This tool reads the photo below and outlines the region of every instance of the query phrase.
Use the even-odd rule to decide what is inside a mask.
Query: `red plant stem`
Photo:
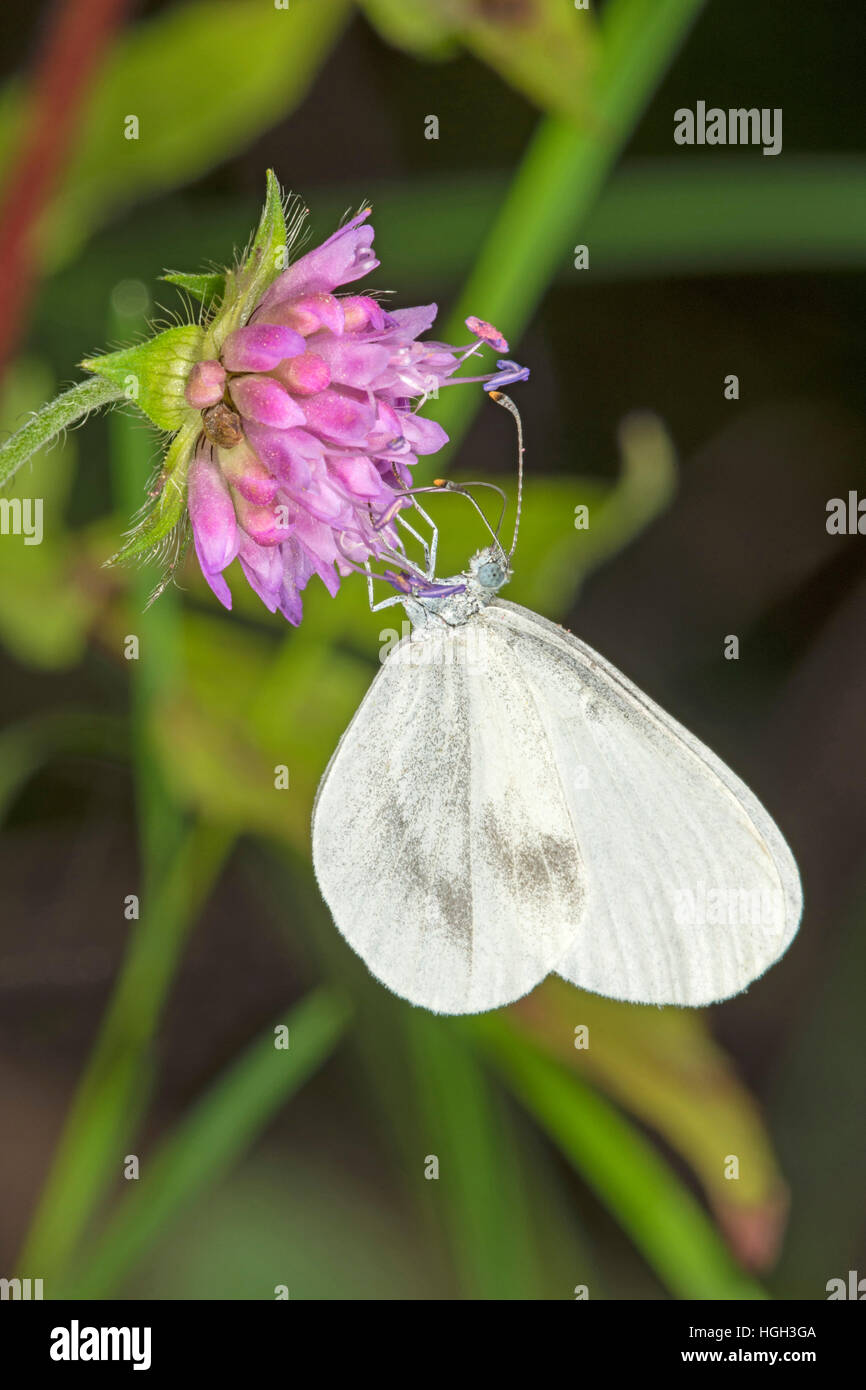
[[[46,35],[35,63],[27,99],[28,107],[20,149],[7,178],[0,215],[0,376],[14,348],[36,281],[35,239],[40,219],[54,191],[76,133],[92,77],[127,9],[129,0],[58,0],[46,23]]]

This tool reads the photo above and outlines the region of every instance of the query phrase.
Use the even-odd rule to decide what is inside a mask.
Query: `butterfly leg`
[[[376,612],[388,607],[393,606],[403,601],[399,594],[387,598],[378,602],[374,602],[373,582],[374,576],[371,569],[369,560],[364,562],[364,567],[366,571],[369,602],[371,612]]]
[[[425,577],[429,580],[434,580],[437,559],[439,532],[438,528],[413,496],[412,501],[413,505],[430,529],[431,538],[429,545],[415,528],[410,525],[401,514],[397,515],[396,520],[420,545],[423,553]]]
[[[402,515],[398,514],[396,518],[396,522],[401,528],[409,533],[418,543],[423,553],[424,569],[425,576],[429,578],[432,573],[430,566],[430,558],[431,548],[420,534]]]
[[[413,504],[430,529],[431,538],[429,548],[425,547],[425,561],[427,565],[427,578],[433,580],[435,576],[438,550],[439,530],[433,521],[419,504],[417,498],[413,498]]]

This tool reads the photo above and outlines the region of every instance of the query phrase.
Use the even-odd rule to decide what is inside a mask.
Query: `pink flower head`
[[[268,608],[297,625],[302,613],[300,594],[314,573],[335,594],[341,579],[377,555],[402,548],[394,522],[396,497],[411,485],[411,469],[419,456],[436,452],[448,439],[441,427],[416,412],[480,345],[459,348],[418,338],[435,321],[436,305],[388,311],[371,295],[337,292],[377,267],[368,208],[280,274],[261,295],[245,323],[226,335],[216,360],[196,364],[187,381],[186,401],[202,411],[203,434],[189,476],[189,513],[201,569],[218,599],[230,608],[232,598],[222,571],[237,557],[247,580]],[[469,320],[475,334],[503,352],[507,346],[500,334],[481,320]]]

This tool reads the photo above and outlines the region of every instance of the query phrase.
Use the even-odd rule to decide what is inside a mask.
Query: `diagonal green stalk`
[[[125,1140],[146,1096],[144,1061],[189,928],[200,909],[228,847],[229,833],[201,826],[189,832],[157,894],[146,903],[99,1034],[72,1103],[19,1265],[22,1270],[39,1270],[50,1297],[108,1183],[121,1172]]]
[[[441,1164],[441,1187],[445,1200],[439,1197],[439,1182],[424,1184],[431,1216],[443,1230],[463,1299],[516,1299],[541,1297],[542,1271],[531,1202],[524,1183],[522,1157],[512,1122],[470,1042],[448,1019],[434,1018],[419,1009],[407,1009],[400,1018],[417,1080],[418,1129]]]
[[[152,742],[151,720],[160,700],[174,688],[178,673],[179,616],[174,594],[168,593],[160,606],[144,611],[151,581],[139,570],[131,582],[132,627],[139,642],[139,658],[130,661],[130,726],[140,853],[139,881],[129,886],[140,898],[140,913],[115,990],[72,1104],[22,1258],[22,1267],[40,1267],[49,1287],[66,1264],[113,1174],[119,1171],[124,1140],[132,1119],[146,1103],[146,1053],[187,934],[229,845],[226,833],[199,826],[185,834],[182,818],[167,789]],[[140,422],[120,411],[110,422],[115,495],[121,509],[129,515],[138,506],[151,465],[153,438]],[[131,338],[144,326],[140,296],[127,297],[136,307],[124,313],[124,294],[115,292],[111,337]]]
[[[465,317],[476,313],[497,324],[511,340],[519,337],[542,296],[575,245],[583,241],[588,216],[615,161],[705,0],[611,0],[603,13],[600,66],[596,74],[592,122],[578,126],[556,115],[543,118],[496,218],[443,335],[446,341],[459,342],[466,340]],[[452,453],[482,402],[482,391],[443,390],[435,415],[452,437]],[[433,470],[432,464],[414,471],[419,483]],[[435,469],[441,472],[442,456],[438,455]]]
[[[154,578],[144,567],[131,571],[129,595],[131,633],[139,637],[139,659],[130,660],[130,722],[143,895],[149,898],[181,835],[184,821],[168,790],[153,742],[152,722],[162,702],[176,689],[182,676],[180,654],[180,614],[176,591],[169,585],[159,604],[148,606]],[[154,435],[140,416],[117,410],[109,421],[114,496],[122,515],[130,517],[139,509],[149,474],[153,471]],[[146,328],[145,291],[134,282],[131,294],[121,285],[114,293],[110,339],[134,341]]]
[[[227,1068],[171,1134],[148,1157],[140,1182],[131,1183],[105,1228],[86,1255],[83,1275],[73,1278],[61,1294],[78,1299],[108,1297],[127,1272],[150,1249],[170,1221],[221,1179],[244,1153],[268,1120],[332,1054],[343,1034],[350,1012],[337,992],[319,988],[274,1023],[288,1027],[289,1045],[286,1050],[276,1049],[274,1027],[270,1027]]]
[[[52,441],[65,429],[81,420],[94,410],[123,398],[123,391],[110,383],[97,378],[78,384],[41,408],[31,419],[0,446],[0,486],[5,485],[28,459],[41,448]]]
[[[681,1299],[766,1299],[764,1288],[738,1267],[719,1234],[699,1204],[662,1157],[626,1118],[580,1079],[516,1034],[501,1015],[489,1014],[468,1022],[467,1031],[475,1037],[526,1107],[604,1203],[672,1294]]]

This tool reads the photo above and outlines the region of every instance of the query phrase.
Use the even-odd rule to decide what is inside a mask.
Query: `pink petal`
[[[261,424],[281,428],[304,424],[305,418],[304,413],[281,384],[271,377],[252,375],[233,379],[230,386],[231,395],[237,409],[244,417]]]
[[[254,323],[240,328],[229,334],[223,345],[221,357],[224,366],[230,371],[251,372],[264,372],[276,367],[280,362],[305,351],[305,343],[302,336],[289,327],[266,323]]]
[[[343,302],[331,294],[322,292],[296,297],[270,306],[265,310],[259,311],[261,317],[269,322],[285,325],[305,337],[323,328],[339,336],[344,332],[344,317]]]
[[[421,454],[429,454],[435,452],[448,442],[448,435],[438,423],[407,411],[402,417],[403,435],[410,443],[414,452]]]
[[[383,336],[387,341],[397,337],[407,340],[415,339],[419,334],[428,330],[435,320],[438,310],[437,304],[431,303],[430,305],[389,310],[388,316],[393,322],[393,327],[389,326]]]
[[[374,418],[372,408],[366,403],[332,388],[305,399],[300,403],[307,428],[328,439],[341,444],[359,444],[363,442]]]
[[[221,450],[219,456],[220,467],[234,489],[250,502],[265,507],[273,501],[278,490],[278,481],[258,458],[247,441],[230,450]]]
[[[261,300],[263,310],[288,298],[315,292],[331,292],[339,286],[362,277],[377,267],[379,263],[371,248],[375,230],[370,226],[361,226],[372,210],[366,209],[334,234],[323,244],[301,257],[275,280]]]
[[[298,626],[302,619],[303,613],[302,602],[299,595],[294,587],[284,581],[280,596],[279,611],[291,625]]]
[[[315,394],[327,388],[331,380],[331,371],[323,357],[316,352],[308,351],[279,365],[274,374],[292,393],[303,396]],[[328,335],[320,335],[332,342],[340,341]]]
[[[329,531],[350,524],[353,506],[343,493],[323,475],[314,479],[308,487],[300,490],[293,489],[290,493],[292,500],[298,503],[302,510],[295,514],[296,530],[302,534],[304,514],[318,522],[324,523]]]
[[[195,409],[203,409],[218,402],[224,394],[226,378],[226,373],[221,363],[213,358],[196,363],[191,370],[186,383],[184,394],[188,404]]]
[[[247,536],[263,547],[272,547],[282,543],[290,537],[294,529],[293,523],[283,521],[278,506],[262,507],[255,505],[238,496],[237,505],[239,522]],[[244,538],[242,535],[239,550],[240,555],[244,553]]]
[[[207,449],[197,451],[190,466],[188,488],[188,509],[201,566],[206,575],[222,571],[235,558],[238,543],[236,518],[229,488],[221,471]]]
[[[339,551],[335,543],[333,531],[330,527],[309,519],[303,523],[300,518],[296,539],[307,555],[314,571],[319,575],[326,587],[333,596],[339,588],[339,578],[333,567],[335,562],[339,557]]]
[[[246,536],[242,543],[239,555],[242,568],[249,584],[271,612],[275,612],[279,604],[283,581],[283,564],[280,550],[275,547],[264,547]]]
[[[346,332],[362,332],[369,331],[380,332],[385,328],[387,317],[380,304],[370,296],[347,296],[341,300]]]
[[[382,478],[370,459],[365,454],[351,456],[332,456],[329,460],[329,474],[351,493],[360,498],[379,498],[387,489]]]
[[[207,583],[215,595],[225,608],[231,611],[232,607],[232,597],[228,584],[221,573],[208,571],[203,562],[202,555],[197,539],[194,535],[195,547],[202,573]]]
[[[277,430],[251,422],[247,422],[247,437],[258,458],[268,471],[276,476],[279,481],[292,488],[301,488],[307,486],[311,480],[309,447],[293,438],[295,431]],[[321,456],[321,444],[317,440],[319,456]],[[297,431],[297,434],[304,435],[306,431]]]
[[[388,366],[391,354],[390,348],[372,343],[359,343],[347,338],[337,339],[327,334],[320,334],[311,339],[309,346],[329,367],[331,378],[334,382],[362,389],[373,383]]]

